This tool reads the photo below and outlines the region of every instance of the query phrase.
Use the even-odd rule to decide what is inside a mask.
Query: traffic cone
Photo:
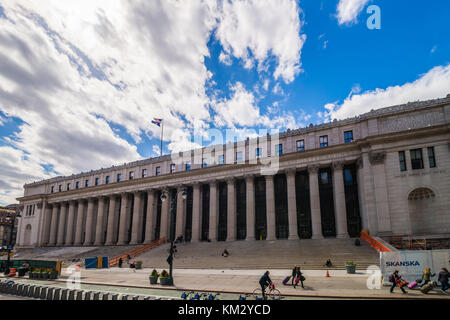
[[[328,270],[327,268],[326,277],[330,277]]]

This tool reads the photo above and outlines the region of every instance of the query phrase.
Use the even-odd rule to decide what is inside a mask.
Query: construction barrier
[[[370,245],[376,250],[379,252],[387,252],[391,251],[391,250],[375,239],[369,235],[368,231],[366,230],[362,230],[360,236],[361,239],[365,241]]]
[[[86,258],[85,261],[85,268],[88,269],[99,269],[108,268],[109,266],[108,261],[108,257],[97,257],[93,258]]]
[[[148,251],[166,242],[165,238],[161,238],[163,239],[160,239],[145,245],[120,255],[113,258],[109,259],[108,263],[110,267],[117,265],[121,257],[123,261],[126,261],[128,255],[132,258],[143,253]]]
[[[443,267],[450,269],[450,250],[446,249],[444,250],[422,250],[416,251],[410,250],[406,251],[386,252],[380,252],[380,258],[381,272],[386,285],[388,282],[389,276],[397,269],[405,281],[411,282],[421,278],[425,268],[430,267],[432,272],[436,275],[431,279],[437,281],[438,274]]]

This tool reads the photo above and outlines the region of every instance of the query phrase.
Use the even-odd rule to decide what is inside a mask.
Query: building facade
[[[208,147],[190,152],[188,157],[164,156],[65,177],[60,177],[24,185],[24,197],[19,198],[21,214],[17,245],[24,247],[47,246],[89,246],[137,244],[147,243],[160,238],[173,239],[181,235],[191,242],[206,240],[216,241],[296,239],[332,237],[357,237],[362,229],[368,229],[371,235],[450,234],[450,98],[449,94],[446,98],[412,103],[380,109],[352,118],[280,133],[277,137],[267,136],[225,145]],[[268,159],[276,163],[275,170],[264,171]]]
[[[0,207],[0,247],[14,246],[15,245],[18,226],[18,219],[16,216],[18,205],[9,205],[5,207]]]

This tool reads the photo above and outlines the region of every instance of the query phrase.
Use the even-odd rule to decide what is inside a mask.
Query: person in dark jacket
[[[441,272],[439,273],[438,280],[441,284],[441,287],[442,291],[446,292],[450,286],[449,281],[449,273],[447,269],[446,268],[442,268]]]
[[[268,271],[267,270],[261,278],[260,277],[259,283],[261,286],[262,291],[263,299],[266,300],[265,289],[265,288],[271,284],[272,284],[272,282],[269,276],[270,272]]]
[[[118,264],[119,268],[122,268],[123,260],[122,258],[119,258],[119,260]]]
[[[301,287],[304,288],[303,282],[304,280],[304,278],[300,269],[300,267],[297,267],[296,269],[296,273],[295,277],[298,277],[300,282],[301,282]],[[294,288],[295,288],[297,284],[298,283],[294,284]]]
[[[292,270],[292,279],[291,284],[294,285],[294,282],[297,275],[297,270],[298,266],[296,264]]]
[[[393,274],[391,275],[391,279],[392,285],[390,289],[390,293],[393,293],[394,288],[398,285],[398,283],[402,280],[398,270],[395,270]],[[407,293],[403,287],[401,286],[399,286],[403,293],[405,294]]]

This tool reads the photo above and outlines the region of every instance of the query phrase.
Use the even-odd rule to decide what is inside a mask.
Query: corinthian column
[[[93,241],[93,228],[94,208],[94,198],[89,198],[88,201],[87,215],[86,222],[86,233],[85,240],[83,246],[88,246],[92,245]]]
[[[141,192],[135,192],[134,195],[134,207],[133,214],[132,233],[131,240],[130,244],[134,245],[140,243],[141,239],[141,233],[139,232],[141,223],[140,219],[141,217],[140,213],[141,207],[141,202],[142,196]]]
[[[154,239],[155,231],[156,213],[155,206],[156,208],[155,201],[155,194],[154,190],[148,190],[148,201],[147,208],[146,225],[145,238],[144,243],[146,244],[151,243]]]
[[[200,184],[198,183],[194,183],[193,188],[193,203],[192,224],[192,233],[191,242],[197,242],[201,240],[201,222],[200,205],[201,201],[200,196]]]
[[[83,218],[85,205],[85,201],[81,198],[78,202],[77,218],[76,227],[75,237],[75,241],[74,245],[76,246],[80,246],[82,245],[83,227]]]
[[[235,194],[235,178],[231,178],[227,180],[227,237],[226,241],[235,241],[236,239],[236,208],[235,201],[236,203]]]
[[[124,193],[121,194],[122,200],[121,199],[120,218],[118,240],[117,244],[120,245],[125,245],[127,241],[127,209],[129,200],[128,199],[128,194]]]
[[[64,238],[65,234],[64,232],[66,220],[67,208],[67,202],[62,202],[60,208],[60,214],[58,230],[57,242],[57,246],[62,246],[64,243]]]
[[[67,223],[67,229],[65,242],[65,246],[71,246],[73,243],[74,226],[75,210],[75,201],[71,200],[73,201],[69,201],[69,207]]]
[[[266,185],[266,196],[267,218],[267,235],[266,240],[276,240],[276,235],[275,228],[276,224],[275,213],[275,204],[274,183],[274,179],[273,175],[265,175]]]
[[[116,235],[115,233],[116,203],[116,195],[110,196],[108,215],[107,232],[106,242],[105,245],[111,245],[115,244]]]
[[[178,236],[183,235],[184,238],[185,236],[185,223],[184,225],[185,220],[184,211],[185,213],[184,206],[183,192],[185,188],[183,186],[179,186],[177,189],[177,200],[176,215],[176,219],[175,240]]]
[[[210,191],[209,222],[209,237],[211,241],[216,241],[217,239],[218,225],[218,215],[217,196],[218,198],[217,191],[217,182],[215,181],[211,181],[210,184]]]
[[[96,226],[95,236],[95,240],[94,245],[97,246],[103,245],[104,230],[103,227],[105,206],[106,200],[108,198],[101,196],[103,197],[99,197],[98,204],[98,208]]]
[[[337,238],[348,238],[347,225],[347,220],[345,198],[345,189],[343,177],[343,166],[345,165],[341,162],[334,162],[333,165],[333,194],[335,211],[336,227]]]
[[[56,244],[57,227],[58,209],[58,205],[55,203],[53,203],[52,213],[51,218],[50,237],[48,246],[55,246]]]
[[[166,238],[164,239],[168,240],[169,239],[168,226],[169,217],[170,205],[170,194],[168,190],[164,190],[163,193],[165,192],[167,197],[165,201],[162,201],[161,212],[160,233],[160,239]]]
[[[299,240],[298,233],[297,216],[296,193],[295,179],[296,171],[295,169],[287,170],[286,176],[287,180],[287,190],[288,208],[289,230],[289,240]]]
[[[319,166],[308,166],[310,194],[311,212],[312,235],[312,239],[323,239],[322,230],[321,219],[320,198],[318,180],[318,174]]]
[[[246,226],[247,230],[246,235],[246,240],[255,240],[255,206],[254,183],[254,176],[245,176],[246,186]]]

